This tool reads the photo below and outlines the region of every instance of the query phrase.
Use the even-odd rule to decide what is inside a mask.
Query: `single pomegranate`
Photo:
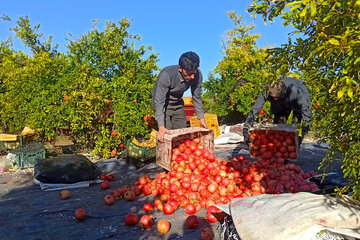
[[[148,215],[143,215],[140,219],[139,223],[141,228],[143,229],[147,229],[152,227],[153,223],[152,217]]]
[[[170,228],[170,224],[168,220],[162,219],[164,220],[160,220],[157,225],[157,228],[160,233],[164,234],[168,232]]]
[[[150,203],[145,203],[143,207],[143,210],[146,212],[152,212],[154,209],[153,205]]]
[[[63,200],[68,199],[70,196],[70,191],[68,190],[62,190],[59,194],[60,198]]]
[[[79,221],[83,221],[85,218],[86,214],[86,210],[82,208],[80,208],[76,210],[74,216],[75,214],[75,218]]]
[[[104,198],[104,200],[105,204],[109,205],[113,205],[114,204],[114,200],[115,200],[114,196],[110,195],[106,195]]]
[[[187,217],[186,221],[186,225],[189,229],[193,229],[197,227],[199,223],[198,218],[198,217],[194,215],[191,215]]]
[[[135,195],[134,191],[130,190],[126,191],[124,194],[124,198],[128,201],[133,201],[135,199]]]
[[[137,214],[133,213],[128,213],[125,217],[125,224],[129,226],[132,226],[137,224],[138,222],[138,218]]]

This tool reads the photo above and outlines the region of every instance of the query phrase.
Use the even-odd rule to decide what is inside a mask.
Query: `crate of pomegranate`
[[[170,130],[170,134],[165,134],[163,143],[157,141],[156,148],[156,163],[167,170],[171,171],[171,162],[176,160],[175,157],[181,154],[176,154],[176,152],[180,153],[182,151],[186,149],[189,151],[196,151],[196,148],[202,148],[206,149],[213,154],[214,148],[214,134],[213,130],[204,128],[196,127],[189,127],[180,129]]]
[[[249,128],[250,145],[249,143],[250,155],[253,157],[261,157],[265,160],[272,159],[270,158],[296,160],[298,155],[298,148],[299,142],[298,137],[298,133],[295,125],[289,124],[259,124],[250,129]]]

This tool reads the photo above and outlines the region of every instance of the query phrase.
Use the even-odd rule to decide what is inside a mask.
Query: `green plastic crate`
[[[125,152],[126,156],[132,158],[139,160],[143,162],[155,157],[156,157],[156,147],[151,148],[147,147],[143,147],[139,146],[134,143],[129,139],[127,142],[127,146]]]
[[[42,158],[40,159],[44,159],[46,156],[46,151],[41,143],[34,143],[32,144],[27,144],[19,147],[11,152],[16,155],[15,156],[15,161],[18,168],[22,169],[26,168],[33,167],[37,159]]]

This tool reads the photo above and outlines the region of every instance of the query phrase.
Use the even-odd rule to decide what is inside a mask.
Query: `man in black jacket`
[[[271,102],[271,113],[274,114],[274,124],[283,123],[285,124],[291,112],[293,112],[292,124],[297,124],[303,122],[302,134],[299,140],[300,145],[303,138],[308,132],[312,114],[310,95],[308,88],[303,81],[292,78],[285,77],[269,86],[268,90],[261,93],[257,99],[244,124],[243,132],[245,142],[249,141],[248,129],[253,125],[256,116],[267,100]]]
[[[165,67],[159,74],[152,91],[152,104],[155,114],[155,119],[157,122],[159,129],[157,136],[157,139],[161,142],[165,141],[163,139],[164,134],[168,133],[170,129],[186,128],[186,116],[183,108],[184,104],[182,97],[185,91],[190,88],[191,90],[193,104],[201,127],[207,128],[204,117],[204,110],[202,100],[202,76],[201,72],[198,68],[200,63],[199,56],[193,52],[187,52],[182,54],[179,60],[179,64]]]

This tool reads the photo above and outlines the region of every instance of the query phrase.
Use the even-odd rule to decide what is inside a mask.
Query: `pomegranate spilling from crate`
[[[192,140],[188,139],[172,150],[171,170],[168,172],[160,172],[154,180],[147,176],[143,176],[138,179],[133,186],[125,186],[119,189],[114,190],[113,195],[119,198],[128,191],[136,191],[136,195],[142,194],[158,197],[154,203],[155,209],[162,211],[168,216],[178,209],[179,206],[184,208],[186,212],[190,215],[194,214],[202,208],[207,208],[208,213],[207,218],[210,222],[216,222],[220,216],[215,217],[213,216],[222,212],[212,205],[221,204],[229,204],[232,198],[239,198],[257,195],[265,193],[278,194],[286,192],[293,193],[303,191],[315,191],[319,190],[315,183],[305,180],[314,175],[315,171],[306,173],[302,171],[300,167],[294,164],[284,164],[283,157],[270,157],[272,158],[259,157],[257,161],[251,161],[246,159],[241,155],[228,161],[218,158],[211,152],[205,148],[198,137]]]

